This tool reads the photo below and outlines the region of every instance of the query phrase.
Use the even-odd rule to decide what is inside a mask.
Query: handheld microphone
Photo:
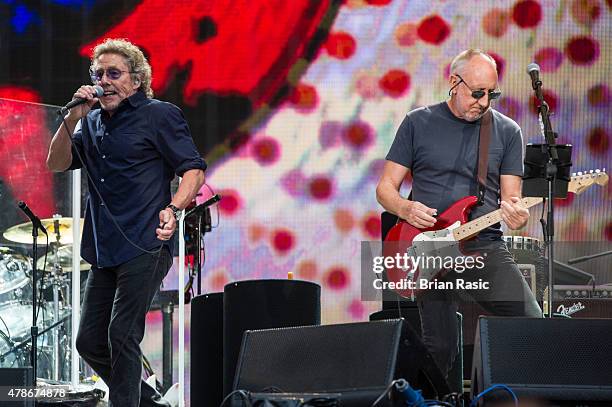
[[[58,115],[62,115],[66,114],[67,111],[74,107],[87,102],[87,99],[81,98],[75,98],[63,107],[57,111]],[[95,93],[94,97],[98,98],[102,96],[104,92],[103,88],[101,86],[97,85],[95,87],[94,85]]]
[[[539,65],[535,63],[532,63],[527,66],[527,72],[531,78],[532,82],[532,87],[535,91],[538,87],[540,87],[542,83],[539,79],[539,75],[540,69]]]
[[[18,206],[25,214],[31,221],[34,227],[39,228],[44,234],[48,234],[46,229],[42,224],[39,218],[35,215],[33,213],[30,209],[26,204],[26,203],[22,201],[18,201]]]

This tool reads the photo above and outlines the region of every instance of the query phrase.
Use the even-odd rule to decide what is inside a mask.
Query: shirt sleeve
[[[85,155],[83,146],[82,121],[86,119],[82,119],[77,122],[72,137],[72,161],[70,165],[66,170],[67,171],[82,168],[82,163],[78,155],[85,161]]]
[[[507,140],[500,169],[500,175],[510,175],[523,176],[523,140],[520,128],[517,128]]]
[[[195,146],[189,127],[180,109],[169,103],[163,103],[163,111],[155,112],[157,127],[157,146],[162,156],[174,171],[176,175],[181,176],[187,171],[193,169],[198,169],[205,170],[207,165]]]
[[[402,122],[396,133],[396,135],[391,147],[386,157],[386,160],[395,162],[407,168],[411,168],[413,163],[413,142],[414,128],[408,116],[406,116]]]

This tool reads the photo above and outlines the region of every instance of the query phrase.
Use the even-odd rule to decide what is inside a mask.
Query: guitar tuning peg
[[[590,170],[589,173],[592,174],[595,172],[592,170]]]
[[[582,176],[584,174],[580,171],[576,174],[578,174],[578,176]]]
[[[602,172],[598,169],[596,169],[595,172],[596,174],[600,174],[598,173]]]
[[[577,176],[576,175],[576,173],[574,172],[570,175],[573,177]]]

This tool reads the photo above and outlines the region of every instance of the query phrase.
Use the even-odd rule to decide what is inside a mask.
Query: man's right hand
[[[430,208],[419,202],[415,201],[404,200],[398,214],[400,217],[413,226],[422,229],[433,227],[436,221],[436,220],[433,216],[437,214],[437,209]]]
[[[74,107],[71,109],[65,119],[76,122],[77,121],[88,114],[94,104],[98,103],[98,99],[96,96],[95,98],[96,92],[93,85],[83,85],[73,94],[73,99],[79,98],[83,99],[87,99],[87,102]]]

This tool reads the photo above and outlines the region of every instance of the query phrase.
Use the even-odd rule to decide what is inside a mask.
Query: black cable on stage
[[[223,400],[219,407],[223,407],[234,395],[239,395],[246,404],[247,407],[253,407],[248,392],[244,390],[235,390],[231,392],[223,399]]]

